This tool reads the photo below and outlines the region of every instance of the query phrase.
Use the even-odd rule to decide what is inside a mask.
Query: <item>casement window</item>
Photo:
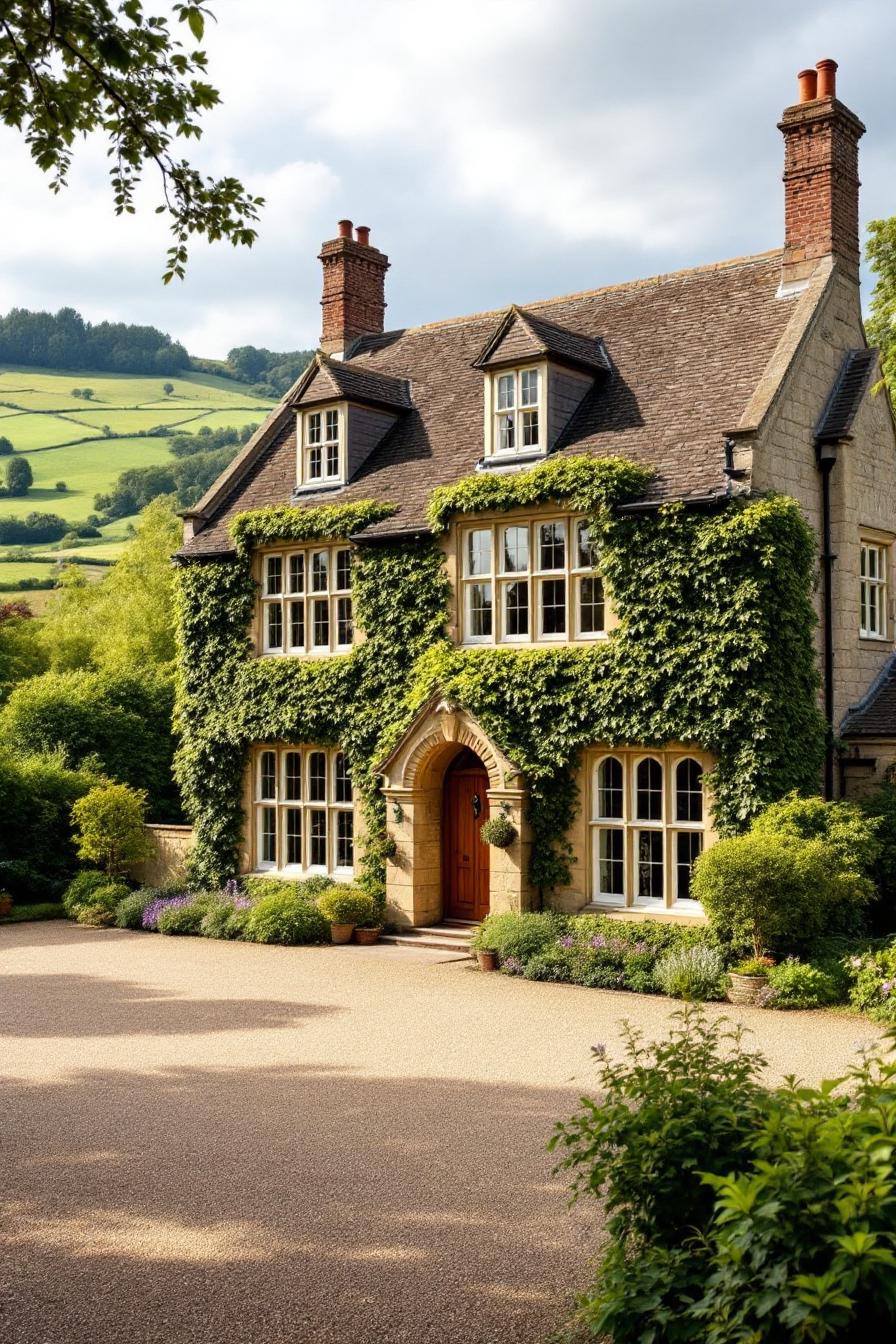
[[[862,539],[860,546],[860,637],[884,640],[888,638],[888,589],[889,545]]]
[[[267,655],[325,654],[348,652],[352,646],[354,634],[351,588],[351,550],[344,546],[310,546],[297,550],[263,554],[261,558],[261,628],[260,651]]]
[[[545,402],[546,370],[538,366],[493,373],[487,385],[491,408],[491,425],[487,424],[487,436],[486,453],[499,457],[532,456],[545,451],[546,433],[546,411]]]
[[[309,486],[340,483],[344,479],[343,466],[343,437],[344,415],[338,406],[299,413],[298,421],[299,439],[298,481],[300,485]]]
[[[654,752],[612,751],[591,759],[591,796],[592,902],[613,906],[655,909],[678,907],[683,913],[699,911],[691,896],[691,876],[694,863],[704,847],[709,820],[702,778],[706,765],[685,752]]]
[[[600,638],[606,634],[607,606],[602,578],[596,571],[599,559],[586,519],[565,516],[546,520],[530,520],[473,526],[461,530],[461,638],[463,643],[511,644]]]
[[[253,786],[253,867],[260,871],[278,871],[290,876],[317,873],[349,877],[354,867],[354,823],[352,782],[345,755],[342,751],[313,747],[262,747],[255,750],[252,766]]]

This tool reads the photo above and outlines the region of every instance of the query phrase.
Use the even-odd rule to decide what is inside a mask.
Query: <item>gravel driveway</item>
[[[7,1344],[308,1344],[544,1342],[586,1282],[598,1232],[594,1209],[569,1210],[544,1145],[553,1124],[591,1084],[590,1043],[618,1041],[617,1021],[636,1017],[650,1034],[661,1034],[674,1007],[667,1000],[528,983],[479,974],[470,964],[397,948],[283,949],[85,929],[49,923],[0,927],[0,1241],[0,1338]],[[837,1071],[874,1028],[846,1016],[741,1011],[779,1076],[794,1069],[810,1080]]]

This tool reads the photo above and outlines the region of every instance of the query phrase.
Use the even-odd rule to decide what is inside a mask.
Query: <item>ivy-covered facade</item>
[[[207,883],[249,870],[299,878],[315,871],[364,883],[388,904],[391,921],[421,925],[546,904],[667,918],[700,918],[690,894],[690,871],[701,850],[786,791],[848,788],[855,751],[837,739],[848,706],[888,668],[889,595],[865,580],[871,542],[886,585],[896,524],[896,439],[888,403],[868,393],[875,362],[864,346],[850,238],[838,235],[808,270],[790,229],[784,251],[534,305],[391,333],[382,333],[384,255],[342,224],[339,237],[324,245],[323,350],[230,469],[189,516],[179,563],[180,662],[178,779],[194,826],[193,869]],[[849,112],[817,99],[819,123],[798,108],[784,139],[825,131],[835,149],[856,132]],[[868,638],[869,603],[886,628]],[[841,571],[825,562],[836,544]]]

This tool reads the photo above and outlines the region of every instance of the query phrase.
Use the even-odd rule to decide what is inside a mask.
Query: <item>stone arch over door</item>
[[[465,748],[479,758],[488,776],[488,809],[493,816],[502,809],[509,814],[519,837],[508,850],[489,850],[489,910],[529,908],[528,866],[530,845],[524,812],[525,788],[520,771],[497,747],[469,713],[437,694],[422,708],[395,749],[379,766],[387,807],[387,832],[396,842],[396,853],[387,863],[388,918],[400,924],[425,925],[440,922],[444,914],[442,808],[444,777],[449,765]]]

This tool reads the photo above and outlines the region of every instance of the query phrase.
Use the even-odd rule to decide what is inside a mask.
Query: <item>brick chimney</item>
[[[351,220],[341,220],[338,224],[338,237],[323,243],[319,256],[323,269],[322,326],[321,349],[328,354],[340,354],[358,336],[383,333],[385,306],[384,291],[385,273],[389,266],[388,256],[369,244],[369,227],[359,226],[354,232]]]
[[[858,279],[860,252],[858,221],[858,142],[866,128],[836,96],[836,61],[822,59],[813,70],[803,70],[798,77],[798,102],[785,110],[779,126],[785,141],[785,248],[782,272],[782,286],[796,284],[810,277],[819,259],[830,255],[847,274]]]

